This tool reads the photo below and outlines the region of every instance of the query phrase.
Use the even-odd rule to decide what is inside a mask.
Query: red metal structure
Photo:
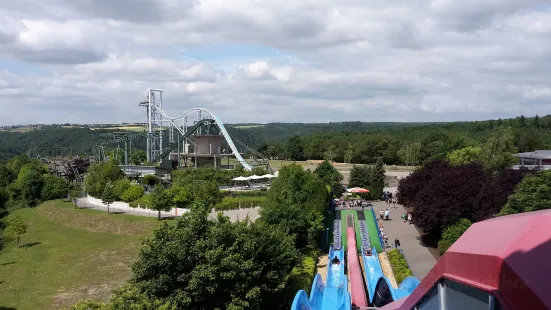
[[[362,307],[366,307],[368,306],[364,283],[362,281],[363,274],[361,270],[360,264],[357,251],[356,242],[355,231],[353,227],[347,227],[347,249],[348,271],[348,275],[350,286],[351,300],[353,306]]]
[[[441,258],[416,289],[407,297],[389,304],[380,309],[421,309],[424,301],[434,297],[442,302],[447,297],[440,285],[445,281],[466,287],[470,287],[479,292],[486,293],[495,304],[492,309],[525,309],[536,310],[551,309],[551,210],[539,211],[491,219],[473,224],[450,248]],[[429,296],[431,289],[438,286],[437,295]],[[438,305],[426,308],[438,309]]]

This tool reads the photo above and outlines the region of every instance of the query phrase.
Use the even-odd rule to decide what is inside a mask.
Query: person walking
[[[384,247],[387,248],[388,248],[388,235],[384,234],[383,233],[383,237]]]
[[[408,220],[411,225],[412,218],[412,214],[410,212],[408,215]]]
[[[394,241],[395,248],[399,248],[400,246],[400,242],[398,238],[397,237]]]
[[[380,219],[383,220],[384,220],[384,212],[381,208],[380,213]]]
[[[402,218],[404,222],[404,223],[408,221],[408,216],[406,212],[403,212],[402,214]]]
[[[396,209],[397,209],[397,205],[396,207],[397,202],[397,198],[395,196],[392,201],[393,205],[393,208]]]
[[[385,219],[387,222],[389,219],[390,213],[388,209],[389,208],[387,208],[384,213]]]

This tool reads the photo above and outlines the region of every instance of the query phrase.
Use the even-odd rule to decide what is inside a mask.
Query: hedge
[[[306,291],[309,294],[315,276],[317,272],[317,262],[318,256],[316,251],[311,251],[305,255],[299,265],[294,268],[291,273],[287,286],[290,291],[295,292],[302,289]]]
[[[445,228],[443,233],[442,238],[438,243],[438,247],[440,252],[440,254],[444,254],[454,242],[458,240],[465,231],[470,227],[472,223],[467,219],[462,218],[453,224]]]
[[[225,191],[227,190],[222,191],[223,195],[226,197],[248,197],[255,196],[253,197],[265,196],[267,195],[267,191],[266,189],[262,189],[260,190],[240,191]]]
[[[230,210],[242,208],[251,208],[260,206],[264,201],[266,197],[253,196],[255,197],[224,197],[221,202],[216,204],[215,209],[219,211]]]
[[[393,249],[387,252],[388,257],[394,273],[395,279],[399,285],[406,277],[413,275],[406,261],[404,256],[400,253],[398,249]]]

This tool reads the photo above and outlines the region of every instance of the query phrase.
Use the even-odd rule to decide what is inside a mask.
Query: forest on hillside
[[[482,145],[496,127],[509,127],[513,130],[515,145],[520,152],[551,147],[551,115],[542,117],[526,118],[522,116],[513,119],[466,122],[437,123],[343,122],[316,124],[294,123],[283,123],[226,125],[232,138],[260,151],[270,158],[298,160],[311,159],[329,159],[341,162],[362,163],[372,163],[381,157],[386,164],[418,164],[428,158],[437,158],[453,150],[468,146]],[[114,129],[66,128],[59,126],[45,126],[24,133],[16,132],[0,131],[0,160],[5,160],[34,148],[60,148],[55,150],[43,150],[39,153],[44,156],[78,154],[92,155],[92,146],[108,141],[113,138]],[[144,135],[133,140],[133,146],[137,149],[145,150],[146,142]],[[117,148],[116,143],[105,147]],[[128,131],[129,135],[137,133]]]

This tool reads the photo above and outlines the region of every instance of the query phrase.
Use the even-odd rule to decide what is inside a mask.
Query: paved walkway
[[[391,246],[396,238],[400,240],[402,251],[415,277],[419,279],[423,279],[436,263],[435,259],[426,247],[421,244],[419,233],[412,224],[406,223],[401,219],[401,214],[405,211],[403,207],[397,204],[397,209],[389,209],[391,221],[383,221],[384,234],[385,232],[388,236],[388,241]],[[384,210],[388,208],[388,204],[384,202],[372,202],[377,218],[381,209]]]

